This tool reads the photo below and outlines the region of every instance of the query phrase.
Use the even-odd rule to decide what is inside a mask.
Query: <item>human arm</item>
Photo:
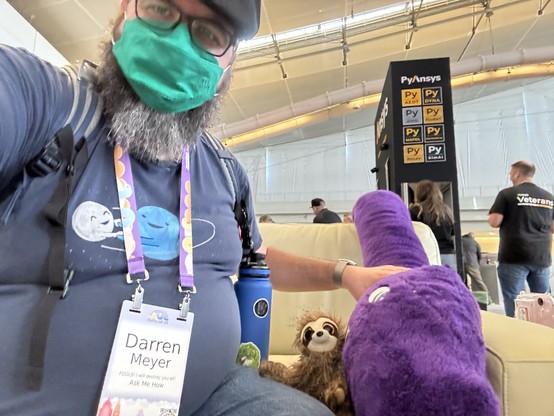
[[[500,227],[504,218],[504,214],[506,206],[506,202],[502,191],[497,196],[489,212],[488,222],[491,227],[496,228]]]
[[[317,291],[338,289],[331,279],[336,265],[335,261],[325,260],[300,256],[280,250],[274,247],[263,247],[259,250],[266,253],[266,260],[271,270],[271,283],[276,290],[285,291]],[[395,266],[365,267],[351,266],[347,265],[344,270],[342,278],[344,288],[348,290],[357,301],[367,289],[382,278],[407,269]]]
[[[7,185],[14,177],[22,171],[25,164],[40,151],[53,136],[60,129],[67,123],[73,100],[73,93],[67,73],[41,60],[32,54],[24,50],[0,45],[0,176],[2,180],[0,187]]]
[[[95,85],[78,75],[76,68],[68,66],[63,68],[56,67],[23,49],[0,45],[0,179],[0,191],[10,184],[15,184],[28,162],[43,150],[46,146],[63,127],[71,125],[74,141],[89,137],[98,128],[103,109],[102,102],[96,91]]]
[[[503,220],[503,215],[498,213],[491,213],[488,218],[488,222],[491,227],[496,228],[500,227],[501,224]]]

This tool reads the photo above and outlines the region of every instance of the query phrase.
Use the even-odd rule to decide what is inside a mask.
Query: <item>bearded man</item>
[[[256,223],[247,173],[221,144],[205,133],[229,84],[239,41],[253,37],[259,28],[260,0],[121,0],[120,9],[96,71],[89,63],[78,72],[71,68],[56,68],[24,50],[0,46],[0,333],[0,415],[160,415],[269,414],[324,415],[331,413],[324,405],[294,390],[259,377],[255,370],[236,367],[235,360],[240,341],[240,322],[237,301],[230,277],[236,273],[243,251],[234,208],[239,200],[245,204],[253,249],[265,253]],[[357,298],[378,278],[398,271],[395,267],[366,269],[313,259],[305,259],[270,248],[267,253],[274,288],[289,290],[328,290],[344,284]]]

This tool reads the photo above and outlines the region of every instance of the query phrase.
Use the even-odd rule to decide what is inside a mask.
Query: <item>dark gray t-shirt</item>
[[[500,228],[499,261],[505,263],[534,265],[544,267],[550,267],[551,261],[552,223],[554,216],[554,196],[532,183],[523,183],[519,185],[504,189],[498,194],[489,212],[502,214],[503,218]]]
[[[90,157],[70,200],[67,225],[65,263],[74,269],[75,273],[67,298],[57,304],[49,331],[43,387],[39,393],[26,390],[25,371],[34,316],[47,288],[48,225],[41,212],[58,182],[54,175],[33,180],[0,233],[0,409],[2,415],[90,415],[95,414],[122,302],[130,298],[134,287],[125,283],[127,267],[122,237],[112,150],[106,139],[108,127],[101,115],[101,105],[92,85],[76,81],[73,73],[55,68],[20,50],[0,47],[0,164],[1,188],[69,121],[77,138],[82,137],[89,125],[97,126],[86,133]],[[181,415],[192,413],[218,385],[234,364],[240,337],[240,323],[236,298],[230,278],[236,271],[242,252],[234,213],[235,195],[215,144],[207,137],[201,137],[191,155],[192,205],[195,283],[198,293],[192,296],[191,308],[195,316],[181,408]],[[144,303],[176,308],[182,299],[178,292],[178,232],[180,165],[168,163],[153,164],[132,160],[141,238],[150,280],[145,283]],[[247,176],[236,160],[231,159],[241,196],[248,204],[255,248],[262,244],[256,224]],[[4,212],[9,197],[0,201],[0,215]],[[76,111],[71,111],[75,99]]]
[[[342,223],[342,221],[339,215],[334,212],[324,208],[314,217],[313,222],[314,223]]]

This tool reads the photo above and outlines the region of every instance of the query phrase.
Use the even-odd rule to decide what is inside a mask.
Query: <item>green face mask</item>
[[[163,113],[180,113],[197,107],[214,97],[218,83],[223,71],[213,56],[194,45],[186,25],[180,24],[170,32],[161,31],[151,28],[139,19],[125,20],[121,37],[113,46],[112,51],[123,73],[135,92],[145,104]]]

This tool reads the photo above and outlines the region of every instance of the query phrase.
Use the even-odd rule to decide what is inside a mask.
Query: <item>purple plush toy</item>
[[[406,206],[396,194],[388,191],[375,191],[362,196],[356,203],[353,210],[354,221],[359,235],[365,267],[389,264],[409,267],[411,270],[388,276],[368,289],[358,302],[349,322],[349,331],[343,353],[344,364],[348,383],[357,416],[497,416],[499,412],[498,400],[486,376],[485,363],[485,349],[482,334],[479,308],[471,293],[452,269],[442,266],[429,266],[427,257],[415,232]]]

